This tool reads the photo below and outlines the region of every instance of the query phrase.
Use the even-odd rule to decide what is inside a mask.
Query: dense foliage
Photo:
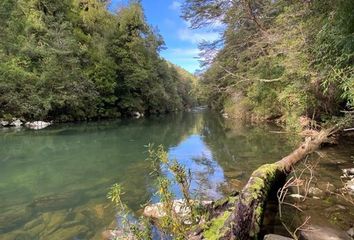
[[[193,100],[190,96],[193,89],[193,75],[182,76],[179,69],[167,62],[159,56],[159,52],[164,45],[163,39],[152,27],[147,24],[139,1],[133,1],[113,14],[107,10],[108,1],[100,0],[64,0],[60,1],[44,0],[1,0],[0,6],[0,118],[22,117],[26,119],[67,121],[93,119],[123,115],[128,115],[135,111],[146,113],[152,113],[174,111],[191,105]]]
[[[220,21],[224,23],[222,39],[213,43],[203,43],[204,58],[211,61],[205,63],[207,67],[202,78],[208,97],[208,104],[215,109],[226,111],[231,117],[251,117],[255,119],[271,119],[278,118],[286,122],[290,126],[295,126],[299,116],[306,115],[321,121],[330,116],[341,114],[341,110],[352,110],[354,101],[354,1],[348,0],[274,0],[237,0],[233,1],[223,0],[187,0],[183,7],[183,14],[185,19],[190,21],[193,27],[205,26],[214,21]],[[216,54],[214,49],[219,49]]]

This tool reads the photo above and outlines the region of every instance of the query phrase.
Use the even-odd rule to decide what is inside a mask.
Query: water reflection
[[[150,174],[151,170],[146,158],[146,145],[150,143],[161,144],[169,151],[169,157],[177,160],[191,170],[193,176],[192,187],[193,194],[199,197],[214,199],[222,196],[225,191],[225,183],[233,184],[233,188],[240,187],[254,169],[263,163],[278,159],[289,151],[291,144],[287,144],[287,135],[270,134],[271,126],[257,127],[240,124],[231,129],[228,124],[213,114],[205,111],[135,120],[123,120],[112,122],[58,125],[39,131],[21,130],[0,132],[0,239],[75,239],[99,239],[103,229],[114,225],[114,211],[105,197],[109,186],[116,182],[121,182],[125,190],[124,199],[130,208],[136,211],[146,202],[151,199],[157,200],[154,196],[155,189]],[[173,185],[174,193],[179,197],[178,187]]]
[[[221,197],[222,195],[219,188],[221,184],[225,182],[223,170],[215,159],[213,159],[212,153],[203,140],[203,137],[200,135],[192,135],[178,145],[169,149],[169,158],[178,160],[179,163],[186,167],[191,171],[192,175],[191,189],[194,194],[195,195],[200,198],[211,199],[216,199]],[[178,186],[174,184],[174,192],[178,192]],[[181,195],[179,193],[178,197]]]

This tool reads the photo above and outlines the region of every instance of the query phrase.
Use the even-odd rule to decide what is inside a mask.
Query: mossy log
[[[220,235],[219,236],[215,236],[211,239],[229,239],[242,240],[257,239],[260,232],[263,218],[265,203],[271,192],[281,187],[284,182],[286,176],[291,170],[293,165],[294,165],[311,153],[318,149],[322,143],[328,142],[328,138],[331,134],[333,129],[326,130],[323,130],[316,135],[308,138],[295,150],[290,154],[279,161],[271,164],[264,164],[254,171],[247,183],[240,193],[238,201],[235,204],[232,211],[227,220],[223,217],[224,221],[223,231],[219,231]],[[193,239],[207,239],[202,232],[198,235],[203,237]],[[219,220],[217,225],[221,225]]]
[[[263,165],[253,172],[248,182],[241,192],[240,197],[235,209],[232,219],[231,234],[234,239],[242,240],[251,239],[256,239],[260,231],[263,215],[265,202],[272,188],[277,185],[278,181],[282,179],[283,176],[288,174],[293,166],[308,155],[318,149],[322,143],[328,142],[328,138],[332,131],[332,129],[323,130],[313,137],[307,139],[294,151],[276,163]]]

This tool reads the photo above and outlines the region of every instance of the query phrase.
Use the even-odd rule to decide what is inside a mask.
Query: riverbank
[[[264,209],[265,215],[258,213],[258,208],[254,209],[262,221],[251,224],[259,224],[258,232],[252,236],[263,239],[286,239],[298,239],[301,235],[301,239],[311,240],[324,239],[352,239],[354,230],[352,221],[354,214],[354,203],[353,198],[354,194],[352,180],[354,176],[354,162],[347,163],[323,157],[329,149],[324,148],[318,156],[311,155],[293,169],[284,186],[279,185],[280,189],[270,194],[266,200]],[[203,203],[206,213],[198,216],[199,222],[188,235],[188,239],[198,240],[205,239],[231,239],[233,235],[230,229],[237,218],[239,209],[240,199],[238,192],[233,192],[230,196],[214,202]],[[145,207],[143,214],[156,220],[157,224],[168,214],[164,212],[162,203]],[[185,202],[183,207],[174,207],[184,201],[180,201],[173,204],[175,213],[183,219],[191,212]],[[260,187],[256,186],[250,188],[259,189],[251,194],[258,194],[256,199],[261,198],[259,191],[267,191],[266,186]],[[254,171],[253,176],[252,184],[259,184],[255,176],[257,175]],[[333,176],[333,171],[336,166],[341,171],[337,171],[337,175]],[[244,193],[243,188],[241,199],[246,202]],[[346,147],[353,149],[354,140],[351,145]],[[354,155],[350,155],[350,159],[354,160]],[[252,221],[257,221],[253,214]],[[246,226],[251,223],[242,223]],[[343,144],[343,138],[339,145]],[[234,207],[238,207],[236,213]],[[251,234],[246,231],[246,235]]]

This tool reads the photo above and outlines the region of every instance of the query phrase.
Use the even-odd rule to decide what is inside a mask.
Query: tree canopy
[[[159,56],[159,52],[164,46],[164,41],[157,31],[147,24],[141,4],[137,1],[133,1],[128,5],[121,8],[114,14],[107,10],[108,0],[64,0],[60,1],[42,0],[2,0],[0,4],[0,86],[0,118],[21,117],[27,119],[69,121],[116,117],[122,115],[128,115],[135,111],[147,113],[160,113],[177,110],[193,105],[192,93],[193,81],[180,74],[177,68]]]
[[[221,39],[214,43],[202,44],[202,48],[206,54],[206,67],[201,79],[206,91],[209,105],[215,109],[224,111],[235,117],[251,117],[255,119],[270,119],[279,118],[291,126],[297,121],[299,116],[306,115],[320,120],[353,109],[354,105],[354,2],[349,0],[313,0],[301,1],[273,0],[186,0],[183,9],[183,17],[192,23],[192,27],[202,27],[216,21],[222,22],[224,26]],[[215,46],[220,47],[215,55]]]

